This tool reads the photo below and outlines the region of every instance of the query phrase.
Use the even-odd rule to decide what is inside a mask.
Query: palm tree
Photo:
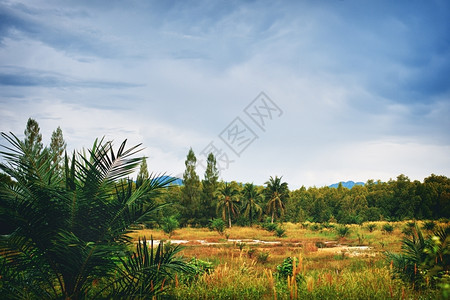
[[[288,184],[285,182],[281,183],[281,177],[274,176],[276,177],[274,179],[271,175],[269,181],[265,182],[266,186],[265,191],[265,195],[268,200],[267,207],[267,211],[271,216],[271,223],[273,223],[275,217],[277,212],[279,211],[281,215],[284,213],[284,207],[285,209],[284,203],[285,199],[289,197],[289,193]]]
[[[130,252],[131,239],[127,235],[132,230],[133,226],[141,223],[158,208],[153,199],[155,194],[169,183],[168,177],[151,176],[143,181],[139,187],[135,187],[131,179],[123,179],[132,173],[142,160],[131,157],[139,151],[139,145],[126,149],[126,140],[115,152],[111,142],[96,140],[91,150],[87,154],[78,153],[69,158],[66,153],[64,171],[58,173],[47,148],[39,152],[35,149],[29,147],[15,136],[2,133],[2,137],[10,143],[6,152],[0,152],[6,161],[0,164],[0,170],[15,180],[15,185],[1,183],[0,190],[0,208],[2,219],[12,225],[13,230],[9,234],[0,236],[0,273],[3,283],[0,287],[0,294],[7,298],[58,298],[75,299],[95,296],[95,290],[101,290],[101,297],[114,297],[114,293],[121,296],[125,290],[133,291],[133,285],[140,284],[139,280],[126,281],[125,279],[140,274],[157,274],[161,277],[178,268],[183,263],[172,265],[166,262],[168,257],[172,259],[177,250],[158,257],[159,269],[167,272],[154,273],[154,269],[147,267],[142,263],[136,268],[126,268],[134,254]],[[154,253],[138,243],[138,252],[144,250]],[[153,290],[162,280],[154,280],[151,285]],[[98,284],[104,284],[103,290]]]
[[[257,202],[262,199],[262,196],[257,189],[253,184],[254,183],[247,183],[244,187],[243,193],[243,197],[245,201],[245,203],[243,206],[243,212],[244,216],[249,218],[250,222],[250,227],[252,224],[254,215],[257,214],[259,219],[260,218],[262,213],[262,209],[261,207]]]
[[[237,205],[239,202],[238,195],[238,191],[231,185],[225,182],[224,186],[220,188],[218,192],[219,194],[219,198],[217,206],[217,214],[221,209],[222,219],[225,221],[228,217],[228,227],[231,228],[231,215],[236,215],[238,212]]]

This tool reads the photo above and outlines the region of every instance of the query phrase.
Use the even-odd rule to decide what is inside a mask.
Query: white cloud
[[[0,37],[1,104],[0,121],[1,130],[22,134],[28,117],[36,117],[45,137],[50,138],[51,132],[60,125],[70,148],[90,147],[94,138],[104,136],[119,143],[127,137],[131,144],[143,142],[150,164],[156,170],[182,173],[188,148],[193,147],[197,154],[237,116],[245,117],[243,110],[261,91],[265,91],[285,112],[282,117],[270,123],[265,133],[256,128],[259,138],[224,173],[224,178],[262,183],[272,176],[282,174],[292,187],[329,184],[343,180],[389,179],[403,173],[417,180],[433,173],[450,174],[448,160],[450,91],[443,80],[450,70],[450,60],[441,41],[448,23],[433,5],[426,13],[406,6],[407,16],[400,12],[398,5],[390,4],[386,9],[375,3],[370,4],[371,14],[366,6],[344,2],[325,4],[292,3],[284,5],[267,2],[212,4],[206,2],[166,4],[137,1],[132,5],[114,1],[108,5],[81,1],[69,6],[58,1],[37,3],[28,1],[24,6],[17,1],[0,4],[1,12],[12,15],[13,25],[6,22]],[[422,38],[413,34],[419,29],[428,34]]]

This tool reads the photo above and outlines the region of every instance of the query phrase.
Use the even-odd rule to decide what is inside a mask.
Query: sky
[[[412,180],[421,180],[432,174],[450,176],[450,2],[445,0],[415,1],[355,1],[347,0],[299,1],[134,1],[0,0],[0,132],[12,132],[23,139],[27,120],[31,117],[39,123],[44,143],[48,145],[53,131],[60,125],[69,151],[91,147],[96,137],[112,140],[117,147],[126,139],[129,146],[141,143],[143,148],[139,155],[146,156],[150,172],[182,176],[187,152],[192,148],[199,162],[197,171],[202,179],[207,154],[212,151],[217,157],[221,180],[263,184],[272,176],[282,176],[292,190],[304,186],[325,186],[341,181],[391,180],[403,173]],[[8,145],[2,137],[0,144]]]

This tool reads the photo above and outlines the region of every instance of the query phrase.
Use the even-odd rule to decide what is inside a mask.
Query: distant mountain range
[[[180,186],[184,184],[183,183],[182,179],[176,177],[165,175],[161,176],[154,178],[159,181],[165,181],[174,180],[168,185],[176,185]]]
[[[176,185],[180,186],[183,185],[183,181],[182,179],[170,176],[162,176],[157,179],[161,179],[168,180],[173,179],[174,181],[169,185]],[[343,187],[350,189],[355,185],[359,185],[363,186],[366,184],[363,182],[358,182],[350,181],[344,182],[342,181],[341,183]],[[328,186],[331,188],[338,188],[339,184],[339,183],[335,183]]]
[[[350,189],[355,185],[360,185],[364,186],[365,183],[363,182],[356,182],[356,183],[353,181],[348,181],[346,182],[339,182],[341,183],[343,187]],[[338,188],[339,184],[340,183],[334,183],[336,184],[329,185],[329,187],[334,188]]]

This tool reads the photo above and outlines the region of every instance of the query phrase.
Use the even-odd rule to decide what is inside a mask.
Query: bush
[[[194,275],[197,276],[205,274],[203,273],[210,274],[214,271],[214,268],[212,262],[201,260],[194,257],[188,262],[188,265],[192,267],[194,270]]]
[[[261,263],[266,263],[268,260],[269,256],[269,252],[265,251],[260,251],[262,252],[258,252],[257,257],[257,261]]]
[[[382,231],[389,234],[393,232],[394,228],[391,224],[387,223],[385,223],[382,227]]]
[[[279,226],[275,223],[265,223],[261,226],[263,226],[263,228],[270,232],[275,232],[278,227]]]
[[[294,262],[296,267],[299,266],[299,260],[296,258],[288,257],[283,260],[282,264],[281,264],[276,267],[277,273],[277,278],[280,279],[286,280],[289,276],[293,276]],[[305,281],[305,279],[303,275],[298,273],[296,275],[296,279],[297,283],[299,283]]]
[[[285,236],[285,234],[286,230],[284,228],[278,227],[275,230],[275,234],[277,237],[281,237]]]
[[[369,231],[370,232],[372,232],[377,229],[377,225],[373,223],[369,223],[366,227]]]
[[[309,229],[313,231],[317,231],[321,229],[319,225],[320,224],[315,223],[313,225],[312,223],[309,227]]]
[[[217,218],[210,221],[209,229],[213,231],[215,230],[216,231],[221,235],[225,234],[224,233],[225,227],[225,223],[221,218]]]
[[[250,248],[249,250],[248,248],[247,254],[249,258],[253,258],[253,257],[257,251],[255,248]]]
[[[163,217],[160,225],[162,229],[169,237],[170,238],[174,232],[179,226],[179,222],[178,221],[174,216],[170,216],[170,217]]]
[[[350,233],[350,228],[346,226],[339,226],[335,228],[337,235],[341,238],[343,238],[349,235]]]
[[[322,224],[322,227],[329,229],[335,228],[335,225],[331,223],[327,222],[326,222]]]

